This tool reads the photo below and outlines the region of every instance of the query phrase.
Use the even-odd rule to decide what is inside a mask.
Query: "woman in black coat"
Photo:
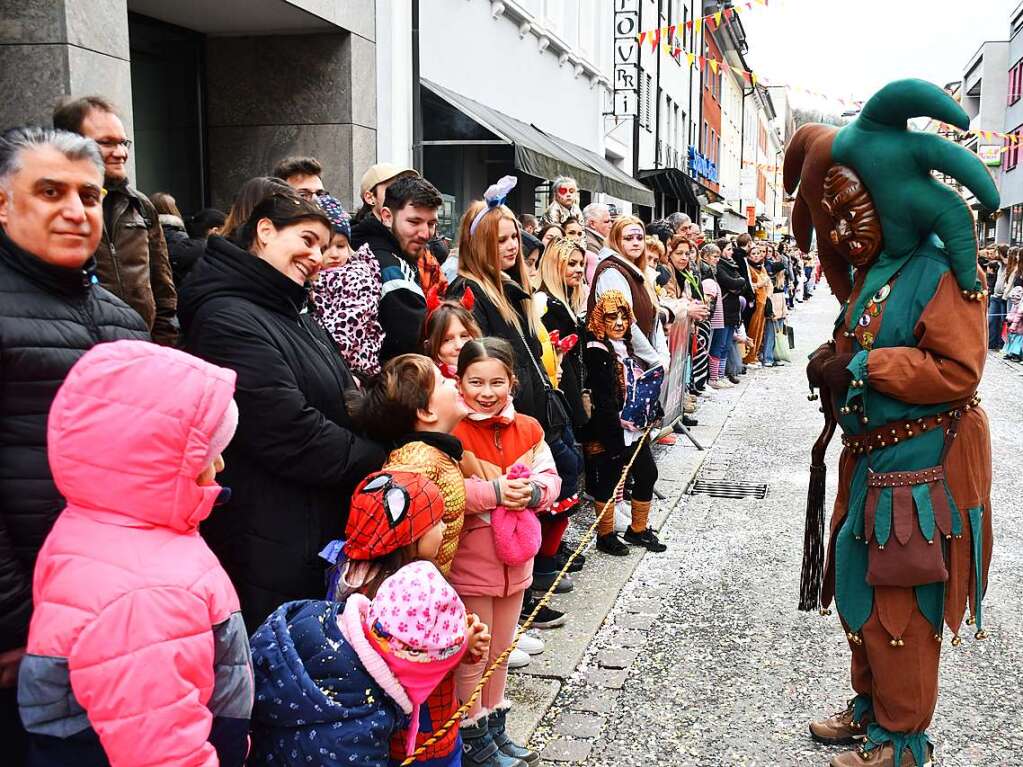
[[[193,269],[179,296],[179,311],[187,350],[211,362],[237,371],[236,399],[240,415],[237,433],[225,453],[226,467],[219,480],[232,491],[230,500],[212,514],[200,530],[235,583],[248,629],[253,630],[279,605],[288,600],[323,596],[325,564],[317,555],[326,542],[343,536],[349,497],[359,481],[382,464],[385,455],[377,445],[354,435],[344,403],[345,392],[355,385],[334,344],[315,325],[302,319],[310,279],[317,274],[332,229],[320,208],[288,191],[276,191],[259,203],[233,241],[211,236],[205,255]]]

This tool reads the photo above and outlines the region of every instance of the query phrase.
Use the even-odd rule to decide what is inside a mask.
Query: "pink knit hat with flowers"
[[[444,677],[459,661],[466,650],[467,620],[465,608],[461,600],[433,563],[417,561],[403,567],[383,581],[368,608],[366,635],[405,690],[413,705],[406,748],[408,753],[413,752],[418,729],[420,706]]]

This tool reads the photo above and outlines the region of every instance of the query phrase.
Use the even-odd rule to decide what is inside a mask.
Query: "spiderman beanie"
[[[343,551],[345,557],[350,560],[373,560],[415,542],[441,521],[444,510],[444,503],[439,487],[425,476],[411,472],[382,470],[371,474],[356,488],[351,502]]]

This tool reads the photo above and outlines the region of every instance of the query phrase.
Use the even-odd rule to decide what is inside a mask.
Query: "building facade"
[[[978,155],[988,165],[996,184],[1000,186],[1002,138],[994,135],[983,135],[987,132],[1002,132],[1005,123],[1009,46],[1007,41],[988,41],[981,44],[965,66],[960,91],[960,102],[970,119],[970,134],[962,139],[964,146]],[[1008,235],[1008,220],[999,215],[999,211],[989,211],[982,208],[968,189],[964,189],[964,197],[977,214],[978,242],[983,246],[1005,241]]]
[[[377,91],[374,0],[194,0],[174,4],[157,0],[27,0],[0,4],[0,125],[50,124],[53,107],[63,98],[95,94],[111,99],[121,112],[128,136],[133,140],[130,174],[143,192],[169,191],[187,213],[206,205],[228,207],[240,183],[251,176],[268,174],[276,161],[292,153],[315,155],[325,164],[324,183],[347,205],[354,203],[362,171],[376,159]]]
[[[998,219],[997,240],[1017,246],[1023,245],[1023,169],[1020,165],[1020,143],[1005,138],[1001,158],[1000,189],[1002,209]],[[1018,135],[1023,134],[1023,2],[1019,2],[1011,13],[1007,57],[1007,75],[1004,132]]]

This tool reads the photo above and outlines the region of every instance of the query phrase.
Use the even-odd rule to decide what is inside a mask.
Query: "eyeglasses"
[[[316,190],[315,191],[306,189],[296,189],[299,196],[308,201],[312,201],[316,198],[319,198],[329,194],[328,190],[324,189]]]
[[[120,146],[122,146],[127,150],[129,150],[133,144],[132,140],[126,138],[121,140],[113,139],[104,139],[96,140],[96,143],[101,147],[105,149],[115,149]]]

